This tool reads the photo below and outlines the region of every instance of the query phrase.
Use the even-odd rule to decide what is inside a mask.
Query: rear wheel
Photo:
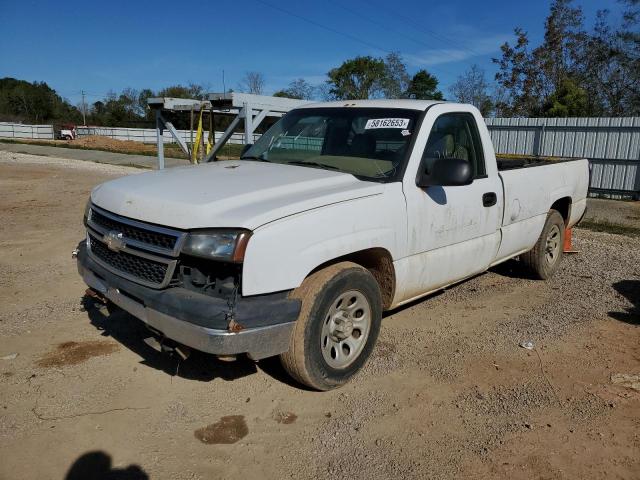
[[[381,295],[377,282],[365,268],[350,262],[342,262],[311,274],[291,296],[302,300],[302,308],[291,338],[288,352],[281,355],[281,362],[289,374],[301,383],[318,390],[329,390],[344,384],[362,368],[373,350],[380,328],[382,313]]]
[[[559,267],[563,254],[563,250],[565,230],[565,225],[563,217],[555,210],[551,210],[548,215],[544,227],[540,236],[533,249],[521,256],[521,260],[534,277],[540,279],[548,279],[556,272]]]

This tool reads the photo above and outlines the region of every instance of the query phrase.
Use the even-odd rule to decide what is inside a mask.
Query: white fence
[[[98,135],[120,140],[128,140],[146,143],[155,144],[157,140],[155,129],[132,128],[104,127],[77,127],[79,137],[94,135]],[[244,144],[244,133],[234,133],[228,143],[239,144]],[[190,143],[192,134],[191,130],[177,130],[178,133],[185,142]],[[168,130],[164,130],[163,135],[163,143],[175,143],[175,140]],[[221,137],[223,132],[215,132],[215,139],[217,140]],[[208,138],[208,131],[203,131],[204,141],[206,142]],[[261,136],[258,134],[254,134],[254,142]],[[193,138],[195,138],[195,132],[193,132]]]
[[[620,118],[491,118],[485,119],[497,153],[586,158],[590,160],[592,166],[590,189],[591,193],[603,193],[638,197],[640,193],[640,117],[622,117]]]
[[[35,139],[54,139],[54,130],[52,125],[30,125],[0,122],[0,138]]]

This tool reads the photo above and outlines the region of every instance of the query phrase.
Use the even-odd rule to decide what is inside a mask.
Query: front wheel
[[[301,312],[292,334],[288,351],[280,356],[282,364],[289,374],[301,383],[317,390],[329,390],[344,384],[360,370],[372,352],[380,329],[382,314],[381,294],[377,282],[365,268],[350,262],[341,262],[316,272],[308,277],[299,288],[293,292],[292,297],[302,300]]]
[[[521,256],[521,260],[527,268],[536,278],[545,280],[551,277],[558,270],[563,254],[563,250],[565,231],[565,224],[563,218],[557,210],[551,210],[548,215],[543,229],[541,234],[533,249]]]

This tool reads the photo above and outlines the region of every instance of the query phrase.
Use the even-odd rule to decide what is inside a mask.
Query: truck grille
[[[169,267],[168,263],[163,263],[124,252],[115,252],[111,250],[104,244],[92,235],[89,234],[91,253],[99,260],[110,267],[135,279],[142,280],[146,283],[160,286],[165,282],[165,278]]]
[[[187,233],[137,221],[111,213],[91,205],[87,220],[88,250],[93,259],[105,268],[122,277],[153,288],[163,288],[168,286],[176,267],[180,250]]]
[[[172,251],[176,245],[179,237],[173,235],[147,230],[133,225],[127,224],[105,215],[93,208],[91,212],[91,222],[107,230],[115,230],[120,232],[127,238],[145,244],[158,247],[168,251]]]

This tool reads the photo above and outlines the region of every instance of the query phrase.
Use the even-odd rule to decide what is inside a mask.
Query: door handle
[[[485,207],[489,207],[494,206],[497,202],[497,196],[495,192],[488,192],[483,194],[482,198],[483,206]]]

